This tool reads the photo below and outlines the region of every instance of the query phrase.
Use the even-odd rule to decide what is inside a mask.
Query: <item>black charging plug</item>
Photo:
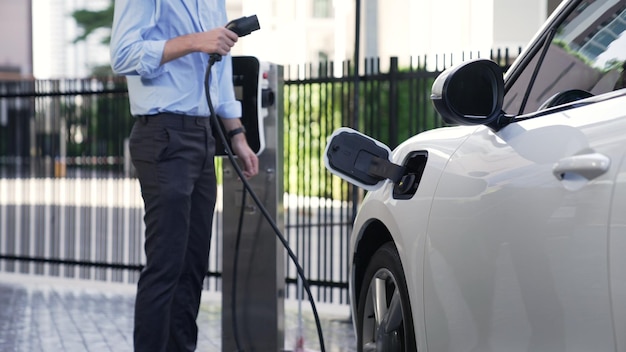
[[[246,36],[252,32],[260,29],[260,25],[258,19],[256,15],[246,16],[231,21],[224,27],[236,33],[240,37]],[[211,54],[210,57],[211,63],[213,63],[221,61],[221,55],[217,54]]]
[[[240,37],[246,36],[252,32],[260,29],[260,25],[258,19],[256,15],[246,17],[246,16],[233,20],[226,25],[225,27],[230,30],[236,33]]]
[[[326,160],[331,170],[337,171],[341,177],[346,177],[353,180],[362,187],[367,189],[368,186],[374,186],[384,179],[390,179],[396,184],[400,182],[405,172],[405,168],[395,164],[389,160],[390,151],[371,138],[357,132],[344,128],[337,131],[331,138],[326,151]]]

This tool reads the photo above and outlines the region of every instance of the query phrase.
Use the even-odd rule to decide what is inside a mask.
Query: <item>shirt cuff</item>
[[[161,65],[165,44],[165,39],[160,41],[152,41],[146,42],[143,48],[143,53],[139,69],[138,74],[144,78],[151,79],[156,77],[162,74],[165,70],[163,65]]]
[[[234,101],[226,102],[219,105],[216,109],[216,114],[223,118],[238,118],[242,117],[242,112],[241,103],[235,99]]]

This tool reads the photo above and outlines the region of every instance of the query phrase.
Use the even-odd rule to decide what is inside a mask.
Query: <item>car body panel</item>
[[[622,333],[626,330],[626,156],[619,163],[619,173],[616,177],[615,188],[612,203],[610,217],[609,242],[609,259],[612,308],[613,308],[614,329],[616,341],[616,351],[626,351],[626,334]]]
[[[626,103],[626,96],[584,107],[511,124],[497,133],[485,128],[479,130],[463,144],[451,159],[438,185],[430,216],[425,270],[430,282],[425,283],[425,305],[429,351],[462,351],[473,345],[478,350],[525,350],[611,351],[615,349],[611,317],[608,258],[608,215],[617,170],[615,165],[605,173],[592,180],[559,180],[553,173],[553,166],[567,156],[594,152],[606,155],[612,160],[621,160],[624,153],[626,130],[625,110],[615,108]],[[590,114],[602,116],[603,121],[595,120]],[[606,105],[601,112],[598,105]]]
[[[622,284],[610,288],[608,262],[624,263],[624,252],[609,247],[609,213],[615,181],[620,174],[623,179],[620,185],[626,194],[626,174],[620,169],[625,150],[626,120],[618,107],[626,104],[626,93],[616,93],[612,98],[583,107],[516,122],[497,132],[484,127],[451,127],[426,132],[412,138],[393,151],[393,160],[400,165],[409,152],[425,149],[429,154],[428,164],[417,192],[411,200],[393,200],[391,182],[367,195],[355,221],[355,230],[362,230],[374,219],[382,222],[391,234],[401,257],[412,298],[413,317],[422,317],[414,321],[419,351],[466,351],[468,345],[475,345],[478,350],[527,350],[528,346],[550,346],[557,350],[614,350],[616,345],[611,314],[611,296],[624,297],[624,274],[619,271],[611,274]],[[606,172],[591,180],[572,177],[561,180],[553,174],[554,164],[568,156],[594,153],[605,155],[613,162]],[[616,213],[612,240],[617,247],[626,245],[626,222]],[[351,246],[353,253],[362,237],[353,235]],[[616,326],[624,326],[624,318],[618,317]],[[510,233],[503,237],[501,229],[509,229]],[[477,282],[466,282],[467,277]]]

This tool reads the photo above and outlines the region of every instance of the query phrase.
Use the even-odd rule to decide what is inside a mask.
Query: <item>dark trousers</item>
[[[216,198],[216,182],[214,165],[215,143],[208,118],[193,117],[171,114],[160,114],[136,119],[130,137],[130,152],[140,183],[145,206],[145,244],[146,264],[139,277],[135,306],[134,345],[136,351],[195,351],[197,340],[197,329],[196,320],[199,308],[203,281],[207,271],[213,214]]]

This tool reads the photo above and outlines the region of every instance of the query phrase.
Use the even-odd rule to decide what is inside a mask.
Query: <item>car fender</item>
[[[474,126],[450,127],[425,132],[409,139],[393,151],[392,162],[402,164],[407,155],[415,151],[425,151],[429,154],[426,166],[416,193],[411,199],[393,199],[393,182],[387,181],[380,189],[368,193],[364,200],[355,220],[350,245],[351,252],[363,268],[358,269],[363,272],[371,256],[377,248],[368,248],[365,252],[362,246],[380,246],[389,240],[393,241],[398,251],[405,275],[409,292],[416,293],[411,306],[414,317],[424,317],[424,312],[422,292],[423,278],[423,261],[430,208],[440,178],[450,158],[458,148],[478,127]],[[357,303],[362,278],[354,267],[355,262],[350,262],[350,296]],[[416,320],[414,323],[418,349],[425,349],[425,325],[423,320]],[[352,304],[353,316],[356,316],[356,304]],[[385,233],[379,233],[380,226],[384,227]],[[405,221],[408,217],[411,221]]]

